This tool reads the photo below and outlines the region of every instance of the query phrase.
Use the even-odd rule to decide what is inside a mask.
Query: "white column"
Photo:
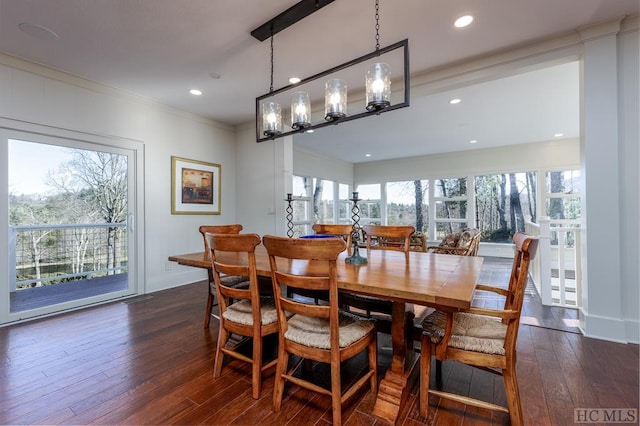
[[[582,307],[580,314],[580,325],[585,334],[616,341],[626,341],[624,322],[621,318],[622,311],[621,296],[621,278],[620,271],[621,253],[619,241],[620,219],[620,196],[618,176],[619,163],[618,78],[617,34],[621,25],[617,22],[597,27],[593,27],[582,33],[583,40],[582,107],[581,155],[583,187],[587,192],[581,197],[582,225],[585,232],[582,242],[583,268],[584,281]]]

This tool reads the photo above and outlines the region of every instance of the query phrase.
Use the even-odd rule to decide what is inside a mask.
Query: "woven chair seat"
[[[223,318],[228,321],[250,326],[253,325],[253,318],[251,300],[243,299],[229,306],[223,314]],[[277,322],[277,312],[275,306],[274,298],[260,298],[261,305],[260,308],[262,325],[272,324]]]
[[[452,333],[448,343],[449,347],[482,353],[498,355],[505,355],[504,344],[504,339],[506,334],[507,326],[498,320],[493,318],[467,313],[455,313]],[[422,325],[423,329],[429,334],[433,343],[439,343],[443,336],[446,325],[446,314],[439,311],[435,311],[424,319]]]
[[[307,316],[296,314],[287,322],[288,328],[284,336],[287,339],[305,346],[329,350],[330,348],[330,336],[329,319]],[[339,344],[341,348],[346,347],[366,336],[374,327],[374,321],[364,318],[342,311],[339,314]]]

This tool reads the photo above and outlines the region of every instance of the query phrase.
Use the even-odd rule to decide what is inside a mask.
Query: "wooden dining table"
[[[432,307],[449,312],[470,308],[483,260],[481,257],[475,257],[415,252],[410,252],[407,258],[402,252],[379,250],[370,250],[359,253],[368,259],[368,263],[359,266],[338,260],[338,290],[392,300],[392,361],[380,383],[372,415],[391,424],[395,424],[408,398],[411,387],[417,375],[417,357],[413,349],[412,322],[408,325],[407,307],[414,304]],[[169,256],[168,260],[183,265],[211,269],[211,262],[206,251],[188,254]],[[261,245],[256,248],[256,263],[258,276],[271,277],[268,255],[265,248]],[[233,261],[239,254],[231,253],[221,253],[220,262]],[[346,251],[340,257],[346,258]],[[295,263],[289,266],[295,270]]]

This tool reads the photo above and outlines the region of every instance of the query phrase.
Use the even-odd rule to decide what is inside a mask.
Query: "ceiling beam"
[[[251,30],[251,35],[260,41],[263,41],[294,24],[323,7],[334,1],[335,0],[302,0],[296,4],[260,26],[252,31]]]

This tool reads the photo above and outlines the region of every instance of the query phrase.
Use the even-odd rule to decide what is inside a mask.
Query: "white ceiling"
[[[235,126],[254,119],[256,97],[269,91],[269,41],[259,42],[249,32],[297,2],[293,0],[0,0],[0,52],[20,57]],[[310,135],[296,135],[295,143],[307,149],[352,162],[359,162],[553,139],[554,133],[563,133],[566,139],[579,136],[578,65],[570,63],[428,96],[412,96],[410,107],[369,118],[320,129]],[[410,46],[411,74],[418,74],[481,55],[551,37],[570,33],[582,27],[628,15],[638,15],[640,7],[638,0],[468,0],[458,1],[380,0],[380,45],[385,46],[408,37]],[[337,0],[275,36],[274,88],[286,86],[291,75],[307,77],[374,50],[374,0]],[[28,34],[18,28],[21,23],[35,24],[56,32],[57,40]],[[453,29],[453,20],[464,14],[473,14],[476,20],[466,29]],[[192,88],[202,89],[203,95],[197,98],[187,92]],[[459,105],[447,104],[453,96],[463,100]]]

